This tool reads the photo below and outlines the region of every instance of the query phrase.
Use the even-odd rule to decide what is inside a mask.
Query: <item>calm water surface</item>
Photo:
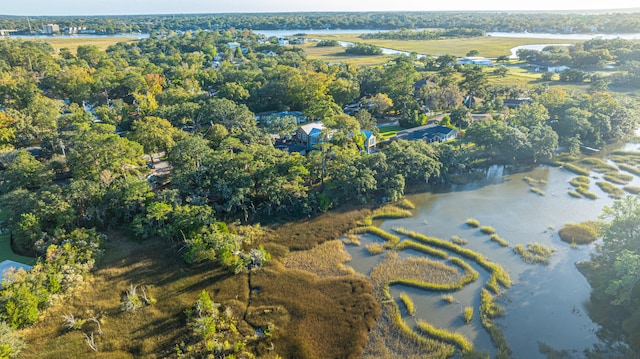
[[[599,341],[595,334],[599,327],[591,321],[584,307],[589,298],[590,288],[586,280],[576,269],[575,263],[589,259],[595,245],[573,248],[560,240],[556,232],[566,223],[598,219],[604,207],[614,202],[594,184],[603,176],[592,171],[590,190],[598,195],[598,200],[576,199],[566,194],[572,188],[568,182],[577,175],[560,168],[539,167],[520,173],[505,173],[503,167],[493,167],[488,171],[486,179],[469,184],[441,188],[432,193],[413,195],[408,198],[416,205],[415,216],[407,219],[381,221],[377,225],[390,232],[397,225],[428,235],[444,239],[457,235],[470,241],[466,247],[481,253],[490,260],[499,263],[509,272],[513,284],[497,301],[506,308],[506,315],[496,321],[503,330],[516,358],[545,358],[538,351],[538,342],[544,342],[556,348],[573,351],[579,357],[583,351]],[[458,302],[450,305],[441,303],[441,294],[400,286],[393,286],[391,292],[396,301],[400,292],[406,292],[411,296],[417,307],[416,317],[442,328],[460,332],[473,342],[477,349],[495,354],[495,349],[479,320],[479,292],[489,276],[487,272],[474,265],[480,276],[478,281],[453,294]],[[548,266],[526,264],[508,248],[503,248],[475,229],[471,229],[465,225],[466,218],[477,218],[482,225],[492,225],[501,237],[510,242],[511,246],[538,242],[556,249]],[[347,246],[353,258],[350,264],[359,272],[368,274],[374,266],[382,260],[382,256],[370,256],[363,247],[375,238],[365,236],[360,247]],[[544,197],[530,191],[524,177],[547,181],[538,187],[547,193]],[[470,325],[465,325],[460,317],[464,306],[474,306],[474,319]],[[639,145],[627,145],[625,149],[640,150]],[[640,186],[640,180],[636,177],[629,185]],[[401,256],[424,256],[415,251]],[[407,317],[407,324],[414,325],[414,318]]]

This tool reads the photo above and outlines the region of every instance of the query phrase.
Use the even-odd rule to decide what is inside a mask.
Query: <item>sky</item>
[[[310,11],[428,11],[461,10],[469,11],[478,10],[578,10],[638,8],[640,4],[637,0],[609,0],[605,1],[589,0],[544,0],[528,1],[506,0],[456,0],[452,1],[434,0],[319,0],[315,1],[295,0],[54,0],[0,0],[0,15],[28,15],[32,16],[45,15],[55,16],[68,15],[102,15],[212,13],[243,12],[287,12]]]

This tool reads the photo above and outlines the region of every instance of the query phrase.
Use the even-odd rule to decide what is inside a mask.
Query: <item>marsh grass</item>
[[[526,248],[521,244],[516,245],[513,250],[517,254],[526,262],[529,263],[549,264],[551,256],[555,250],[554,248],[547,247],[540,243],[536,242],[527,244]]]
[[[473,261],[491,273],[490,279],[485,285],[493,292],[498,294],[500,285],[505,288],[509,288],[511,283],[509,274],[498,264],[488,261],[482,254],[440,239],[432,237],[428,237],[422,234],[399,227],[393,228],[394,232],[405,235],[420,242],[449,250]]]
[[[332,240],[324,243],[310,250],[292,252],[280,261],[286,269],[303,270],[315,274],[321,277],[350,275],[355,273],[352,267],[345,266],[345,263],[351,260],[351,256],[344,248],[343,244],[338,240]]]
[[[581,194],[575,191],[568,191],[568,194],[572,197],[577,198],[581,198],[582,196]]]
[[[416,208],[414,204],[409,200],[405,198],[404,198],[396,205],[399,207],[403,209],[412,210]]]
[[[530,186],[534,186],[543,185],[547,183],[546,180],[542,179],[537,179],[527,176],[526,176],[522,179]]]
[[[634,155],[613,155],[609,156],[609,159],[617,163],[619,167],[619,169],[621,164],[632,165],[640,165],[640,152],[639,152]]]
[[[407,310],[407,311],[411,316],[415,315],[415,307],[414,303],[410,297],[405,293],[400,293],[400,299],[404,305]]]
[[[448,259],[448,254],[444,251],[440,250],[409,240],[405,240],[395,247],[398,251],[402,250],[409,249],[413,250],[444,259]]]
[[[640,194],[640,187],[634,186],[625,186],[623,189],[627,192],[633,194]]]
[[[592,157],[588,157],[580,161],[581,164],[591,167],[594,171],[602,173],[607,172],[617,172],[618,170],[616,167],[607,163],[601,159]]]
[[[474,308],[469,306],[467,307],[465,307],[463,313],[463,319],[466,324],[469,324],[473,318],[474,310]]]
[[[502,330],[493,323],[493,319],[504,315],[504,309],[500,306],[494,303],[493,296],[486,289],[482,289],[480,295],[481,304],[480,305],[480,316],[483,327],[488,331],[492,341],[497,349],[497,359],[506,359],[510,358],[512,352]]]
[[[618,187],[608,182],[600,181],[596,182],[596,183],[601,189],[601,190],[608,194],[610,198],[618,199],[622,198],[624,195],[624,191]]]
[[[490,238],[491,241],[494,242],[498,243],[499,245],[503,247],[507,247],[509,246],[509,242],[502,238],[498,235],[496,234],[492,234]]]
[[[365,246],[365,248],[371,256],[372,255],[376,255],[380,254],[384,252],[385,248],[382,244],[378,243],[370,243]]]
[[[495,228],[491,226],[482,226],[481,225],[480,230],[483,234],[492,235],[490,234],[495,234],[496,232]]]
[[[441,296],[441,299],[445,302],[449,304],[452,304],[456,302],[456,301],[453,295],[449,294],[445,294]]]
[[[374,226],[360,226],[362,227],[357,227],[353,229],[350,233],[359,234],[366,233],[374,235],[388,242],[391,247],[396,245],[400,241],[399,237],[398,237],[379,228]]]
[[[584,168],[579,166],[572,163],[564,163],[562,167],[569,171],[579,175],[588,176],[590,173],[590,171]]]
[[[640,176],[640,168],[638,168],[638,167],[626,164],[622,163],[624,164],[619,164],[619,168],[624,171],[631,173],[637,176]]]
[[[597,194],[594,193],[589,191],[587,188],[583,187],[577,187],[576,190],[576,192],[585,197],[589,199],[590,199],[594,200],[598,198]]]
[[[588,244],[593,242],[598,239],[599,230],[601,226],[600,222],[592,221],[588,221],[577,224],[569,223],[562,227],[558,233],[561,240],[572,245]]]
[[[625,185],[633,179],[633,176],[627,174],[616,172],[609,172],[604,175],[603,178],[607,181],[617,184],[621,185]]]
[[[345,234],[342,241],[343,241],[343,243],[350,245],[359,246],[362,244],[361,243],[357,235],[352,233],[348,233],[346,234]]]
[[[570,184],[574,187],[588,187],[590,183],[590,178],[586,176],[580,176],[573,178],[570,182]]]
[[[470,227],[474,228],[478,228],[480,226],[480,222],[476,219],[472,218],[468,218],[465,223]]]
[[[541,196],[545,196],[547,194],[544,191],[536,187],[532,187],[531,186],[530,191],[537,194]]]
[[[411,211],[392,205],[385,205],[385,206],[378,208],[373,211],[372,219],[392,219],[412,217],[413,215]]]
[[[458,237],[460,236],[455,235],[451,237],[451,242],[457,245],[461,245],[460,246],[468,244],[468,241],[465,239]]]
[[[426,322],[418,320],[416,325],[421,332],[431,337],[445,342],[454,345],[464,352],[468,352],[473,350],[473,346],[471,342],[466,339],[462,334],[455,332],[450,332],[446,330],[436,328]]]

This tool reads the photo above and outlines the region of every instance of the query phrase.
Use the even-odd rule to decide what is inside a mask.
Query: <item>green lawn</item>
[[[26,257],[15,254],[12,249],[10,243],[10,237],[8,234],[0,235],[0,262],[6,260],[10,260],[21,263],[30,265],[34,265],[36,261],[34,258]]]
[[[394,136],[395,136],[398,131],[402,130],[402,128],[398,126],[388,126],[380,128],[379,136],[380,140],[386,140]]]

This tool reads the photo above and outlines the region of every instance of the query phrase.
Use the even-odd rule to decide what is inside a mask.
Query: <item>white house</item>
[[[491,66],[493,65],[493,61],[484,57],[463,57],[457,59],[457,63],[461,65],[474,65],[487,66]]]

